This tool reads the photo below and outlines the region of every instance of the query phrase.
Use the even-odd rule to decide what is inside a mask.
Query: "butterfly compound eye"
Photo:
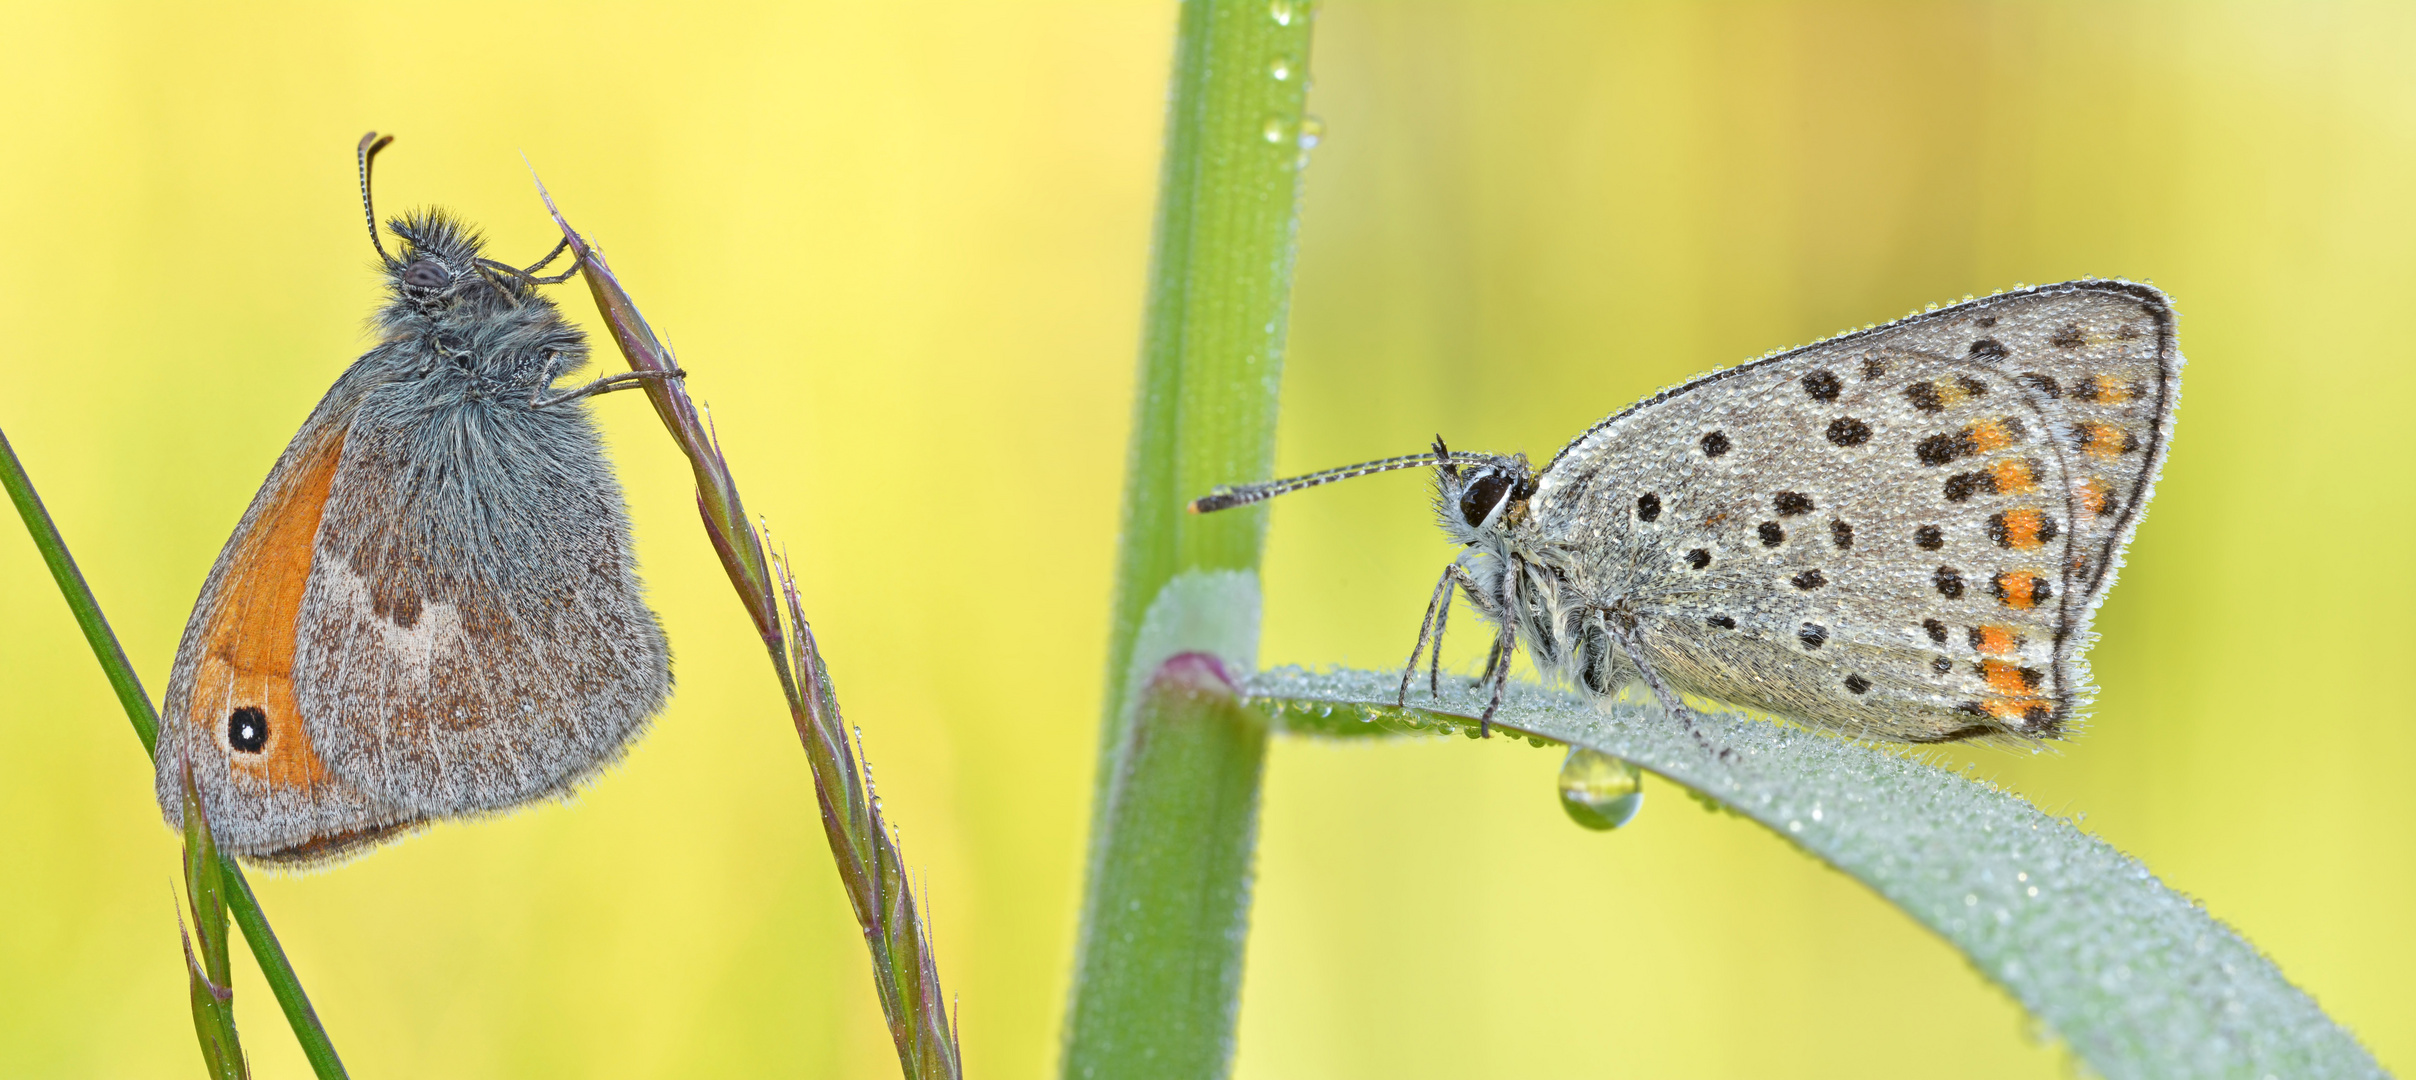
[[[1478,528],[1511,486],[1510,478],[1498,471],[1487,469],[1476,475],[1463,490],[1459,505],[1460,512],[1469,526]]]
[[[415,288],[430,289],[440,288],[449,283],[449,275],[433,261],[421,260],[411,264],[404,274],[404,283]]]
[[[258,753],[264,748],[268,738],[267,720],[263,710],[252,705],[236,708],[229,716],[227,734],[229,744],[236,750],[247,753]]]

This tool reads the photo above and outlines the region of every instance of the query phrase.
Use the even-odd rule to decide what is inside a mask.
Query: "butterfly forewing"
[[[161,804],[173,815],[181,804],[182,767],[188,760],[219,842],[230,851],[265,861],[308,862],[327,858],[414,824],[415,815],[377,799],[330,771],[302,720],[294,682],[295,643],[291,630],[312,570],[314,543],[343,446],[341,427],[326,416],[341,410],[324,403],[280,459],[218,559],[188,625],[168,684],[156,775]]]
[[[1715,374],[1660,395],[1601,424],[1564,450],[1540,478],[1536,533],[1584,564],[1575,577],[1595,601],[1629,605],[1647,658],[1677,690],[1758,707],[1862,736],[1922,741],[1992,734],[2053,735],[2087,692],[2075,655],[2086,643],[2085,620],[2152,477],[2168,429],[2172,393],[2169,315],[2152,293],[2111,285],[2021,292],[1951,308]],[[2083,378],[2093,393],[2076,407],[2071,385]]]

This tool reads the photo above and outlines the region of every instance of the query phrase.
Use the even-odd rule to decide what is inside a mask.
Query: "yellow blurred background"
[[[363,340],[375,285],[351,182],[352,141],[369,127],[401,134],[378,171],[385,208],[442,203],[485,225],[504,258],[534,257],[553,241],[518,155],[526,153],[694,371],[749,500],[796,556],[814,624],[930,901],[972,1076],[1051,1075],[1073,943],[1117,510],[1174,7],[1163,3],[730,5],[676,16],[631,5],[46,5],[9,1],[0,24],[0,416],[154,695],[205,569],[286,438]],[[2416,843],[2416,705],[2393,685],[2416,666],[2416,447],[2406,310],[2416,275],[2416,10],[2386,3],[1333,4],[1319,14],[1311,107],[1328,128],[1309,174],[1279,466],[1289,472],[1418,449],[1439,430],[1457,446],[1546,454],[1599,416],[1682,376],[1975,292],[2091,274],[2151,279],[2175,296],[2190,366],[2172,464],[2099,624],[2097,721],[2055,753],[1947,752],[2133,853],[2260,946],[2392,1067],[2416,1069]],[[1240,1038],[1238,1076],[2060,1076],[2064,1056],[1943,944],[1851,881],[1654,780],[1644,815],[1616,835],[1581,833],[1555,807],[1551,752],[1450,744],[1273,747]],[[436,830],[325,873],[255,877],[264,904],[355,1076],[897,1075],[776,687],[696,523],[686,468],[639,399],[598,402],[636,517],[641,559],[678,655],[679,696],[630,758],[572,802]],[[197,1067],[175,926],[176,845],[152,807],[149,768],[29,543],[0,526],[0,1075],[159,1076]],[[1275,508],[1266,570],[1268,662],[1398,664],[1441,561],[1418,478],[1398,475],[1291,498]],[[306,1074],[248,957],[237,959],[238,1014],[260,1076]]]

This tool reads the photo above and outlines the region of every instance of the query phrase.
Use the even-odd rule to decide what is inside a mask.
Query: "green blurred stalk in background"
[[[1263,509],[1207,516],[1185,514],[1186,501],[1215,487],[1270,475],[1307,134],[1304,104],[1312,11],[1298,0],[1186,0],[1179,19],[1122,526],[1082,926],[1062,1067],[1066,1077],[1222,1076],[1230,1069],[1266,726],[1235,706],[1222,670],[1253,671],[1258,610],[1256,578],[1267,520]]]

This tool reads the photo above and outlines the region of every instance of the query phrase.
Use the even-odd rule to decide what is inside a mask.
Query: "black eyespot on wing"
[[[1872,684],[1866,679],[1857,674],[1850,674],[1843,679],[1843,684],[1850,693],[1858,695],[1864,694],[1870,689]]]
[[[2061,349],[2076,349],[2086,344],[2086,338],[2080,326],[2076,323],[2069,323],[2048,340],[2050,344]]]
[[[1831,529],[1833,545],[1840,550],[1847,550],[1852,547],[1854,532],[1853,525],[1842,520],[1832,520]]]
[[[2061,398],[2062,390],[2055,377],[2037,372],[2026,372],[2017,377],[2024,383],[2052,398]]]
[[[1798,638],[1806,649],[1816,649],[1822,646],[1828,638],[1828,630],[1823,626],[1812,623],[1805,623],[1799,628]]]
[[[1953,665],[1951,660],[1943,655],[1933,659],[1931,666],[1934,672],[1940,675],[1951,674]]]
[[[1811,512],[1816,507],[1811,497],[1799,492],[1781,491],[1774,496],[1774,508],[1780,516],[1795,516]]]
[[[1702,436],[1699,441],[1700,448],[1706,456],[1715,458],[1723,455],[1731,450],[1731,442],[1722,432],[1714,431]]]
[[[1805,570],[1793,576],[1790,580],[1794,587],[1800,590],[1807,591],[1818,588],[1826,583],[1826,578],[1821,570],[1815,568]]]
[[[1963,594],[1965,585],[1962,577],[1957,569],[1947,566],[1939,566],[1933,574],[1933,582],[1939,594],[1949,599],[1959,599]]]
[[[1977,444],[1969,428],[1955,433],[1934,435],[1924,439],[1916,445],[1916,457],[1924,467],[1938,467],[1977,452]]]
[[[1862,375],[1865,380],[1875,380],[1881,378],[1887,373],[1888,367],[1885,361],[1876,357],[1868,357],[1863,360],[1861,364]]]
[[[238,751],[249,754],[256,754],[264,749],[269,736],[267,717],[261,708],[254,706],[242,706],[232,711],[228,720],[227,734],[229,745]]]
[[[1831,371],[1825,368],[1812,371],[1801,378],[1801,384],[1807,393],[1817,401],[1834,401],[1842,391],[1842,381]]]
[[[1944,403],[1934,383],[1927,381],[1919,381],[1907,385],[1904,392],[1907,399],[1917,410],[1930,413],[1941,412],[1944,408]]]
[[[1872,432],[1868,424],[1854,417],[1840,417],[1830,424],[1826,433],[1827,439],[1835,445],[1842,447],[1852,447],[1861,445],[1869,440]]]
[[[422,259],[414,262],[406,270],[402,278],[406,285],[420,289],[436,289],[441,288],[450,282],[450,277],[441,266],[431,260]]]
[[[1975,494],[1997,495],[1998,487],[1994,474],[1986,470],[1953,475],[1944,482],[1943,490],[1946,500],[1957,502],[1968,500]]]
[[[1941,621],[1933,618],[1925,620],[1922,624],[1925,633],[1933,643],[1942,645],[1946,642],[1948,635],[1948,629]]]
[[[1756,528],[1762,546],[1769,548],[1775,548],[1785,541],[1785,533],[1783,528],[1777,521],[1765,521]]]
[[[1715,628],[1731,630],[1735,629],[1737,624],[1733,618],[1723,615],[1715,615],[1706,619],[1707,624]]]
[[[1913,532],[1914,541],[1917,546],[1925,550],[1936,550],[1943,546],[1943,533],[1940,526],[1932,524],[1919,526]]]
[[[1992,338],[1982,338],[1977,340],[1970,346],[1969,353],[1971,358],[1985,362],[1992,362],[2001,360],[2010,355],[2010,350],[2000,342]]]
[[[1637,514],[1640,520],[1647,522],[1653,522],[1659,517],[1662,510],[1662,504],[1657,494],[1648,492],[1639,497],[1637,504]]]
[[[1697,548],[1689,551],[1685,557],[1689,565],[1696,570],[1706,569],[1713,559],[1707,549]]]

